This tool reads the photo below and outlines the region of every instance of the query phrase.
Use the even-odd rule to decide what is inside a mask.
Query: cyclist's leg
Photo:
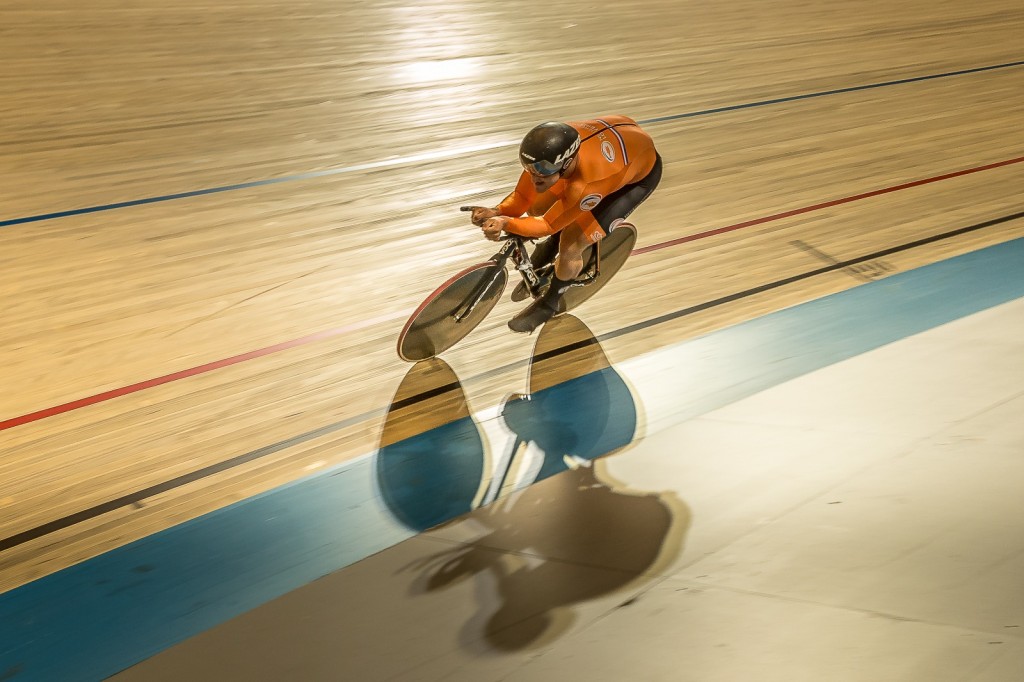
[[[555,278],[564,282],[568,282],[574,279],[579,274],[583,267],[583,253],[586,248],[604,236],[602,232],[596,228],[588,233],[583,231],[577,224],[573,223],[560,232],[558,255],[555,261]]]
[[[550,284],[545,292],[509,321],[509,328],[516,332],[529,333],[558,313],[564,311],[563,296],[583,267],[583,252],[587,246],[600,239],[603,234],[599,227],[595,227],[587,233],[574,223],[560,232],[559,239],[559,247],[553,275]]]
[[[637,182],[622,188],[604,198],[592,212],[596,220],[600,224],[606,235],[611,233],[617,225],[625,220],[656,188],[660,182],[662,175],[662,160],[659,154],[651,171],[643,178]]]
[[[551,265],[554,261],[559,249],[559,235],[553,235],[537,243],[531,254],[531,263],[535,269],[540,269],[547,265]]]

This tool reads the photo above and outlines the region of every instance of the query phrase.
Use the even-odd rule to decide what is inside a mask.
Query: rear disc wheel
[[[562,300],[563,304],[559,307],[559,314],[574,309],[599,291],[621,269],[634,247],[637,237],[636,227],[629,223],[622,223],[607,236],[600,241],[600,250],[599,273],[594,280],[586,284],[570,286],[563,295]],[[583,262],[588,264],[596,244],[583,251]]]

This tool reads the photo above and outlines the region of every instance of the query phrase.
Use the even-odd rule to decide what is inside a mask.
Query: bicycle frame
[[[526,251],[524,238],[515,235],[507,234],[501,238],[505,243],[499,251],[492,256],[491,260],[500,266],[493,277],[478,284],[473,293],[466,299],[466,303],[452,315],[455,321],[460,322],[471,313],[487,291],[497,278],[509,259],[512,258],[515,267],[532,291],[539,284],[540,280]]]
[[[404,361],[417,362],[437,355],[447,350],[472,331],[495,306],[508,282],[508,262],[510,258],[522,280],[512,295],[512,300],[517,302],[531,296],[536,300],[545,295],[545,288],[555,264],[547,261],[535,267],[526,243],[532,239],[506,233],[499,238],[500,248],[486,261],[477,263],[461,271],[432,292],[411,315],[399,335],[397,353]],[[590,298],[624,263],[636,241],[636,228],[629,224],[629,229],[617,230],[608,245],[602,245],[600,241],[583,251],[585,263],[582,271],[569,283],[560,283],[557,314],[568,312]]]
[[[458,323],[471,313],[506,265],[509,258],[513,260],[514,266],[534,295],[541,281],[524,246],[526,239],[517,235],[507,234],[500,238],[505,243],[500,250],[491,257],[492,261],[500,266],[493,277],[480,283],[470,296],[466,298],[466,303],[453,313],[453,318]],[[584,266],[584,271],[569,286],[585,286],[596,280],[600,274],[601,248],[601,239],[594,244],[594,258]]]

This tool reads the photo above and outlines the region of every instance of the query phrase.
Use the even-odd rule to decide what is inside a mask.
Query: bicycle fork
[[[495,269],[493,276],[478,283],[463,305],[455,311],[452,317],[458,323],[470,315],[502,272],[509,257],[513,257],[515,264],[516,270],[520,272],[531,288],[535,288],[539,282],[539,278],[533,268],[530,259],[526,256],[522,247],[522,240],[510,238],[506,243],[491,259],[500,267]]]

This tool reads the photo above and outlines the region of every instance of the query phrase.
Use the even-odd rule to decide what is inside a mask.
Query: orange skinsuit
[[[604,197],[627,185],[638,182],[652,170],[656,160],[656,151],[652,139],[633,119],[618,114],[591,120],[566,122],[580,133],[581,143],[577,158],[577,167],[569,178],[562,177],[546,192],[538,196],[528,172],[524,170],[514,191],[497,206],[499,214],[512,217],[506,228],[507,232],[530,238],[538,238],[556,233],[575,222],[592,243],[605,235],[591,211]]]

